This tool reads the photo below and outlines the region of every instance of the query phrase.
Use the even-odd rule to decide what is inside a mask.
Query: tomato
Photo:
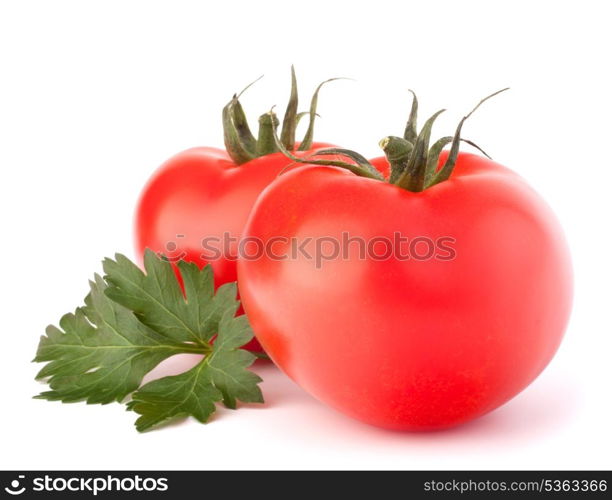
[[[143,190],[136,210],[135,233],[137,253],[141,258],[146,248],[162,253],[172,260],[183,259],[198,264],[201,268],[209,262],[213,269],[216,286],[236,280],[236,260],[238,242],[251,209],[260,192],[293,162],[280,153],[271,154],[237,165],[224,150],[206,147],[197,147],[181,152],[167,161],[156,171]],[[328,145],[316,142],[312,148],[320,148]],[[256,341],[247,346],[259,350]],[[311,154],[307,151],[295,154]]]
[[[259,117],[259,130],[257,139],[251,132],[239,99],[244,91],[233,97],[223,110],[223,128],[226,151],[217,148],[199,147],[186,150],[169,159],[153,175],[144,188],[137,206],[135,221],[135,242],[137,255],[141,260],[146,248],[164,255],[173,262],[183,259],[203,266],[210,263],[214,272],[215,286],[236,281],[236,255],[243,228],[255,200],[263,189],[294,162],[279,152],[278,142],[289,148],[299,157],[312,154],[313,150],[331,145],[312,141],[318,94],[324,82],[317,87],[312,98],[309,113],[297,113],[298,99],[295,72],[291,67],[291,93],[283,121],[280,141],[275,135],[279,120],[271,110]],[[296,126],[303,115],[309,115],[309,126],[303,141],[295,143]],[[260,351],[258,342],[254,340],[245,347]]]
[[[520,176],[492,160],[472,154],[459,152],[450,178],[417,192],[330,166],[304,166],[282,175],[263,191],[253,209],[243,234],[264,246],[274,241],[274,257],[266,254],[259,258],[239,257],[238,277],[244,308],[260,343],[274,362],[304,389],[323,402],[352,417],[380,427],[407,430],[433,430],[461,424],[497,408],[524,389],[548,364],[561,342],[571,309],[572,276],[569,252],[560,226],[550,208]],[[324,241],[320,255],[331,255],[330,242],[341,241],[347,234],[353,240],[345,255],[317,260],[316,246]],[[386,255],[397,233],[417,242],[406,259],[395,247],[392,254]],[[310,255],[291,253],[290,242],[303,245]],[[450,154],[442,151],[436,164],[439,173]],[[363,255],[358,241],[378,243]]]

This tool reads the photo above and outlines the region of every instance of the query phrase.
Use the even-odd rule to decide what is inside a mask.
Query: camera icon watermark
[[[17,479],[12,480],[9,487],[4,488],[7,493],[14,496],[20,495],[26,491],[25,486],[22,486],[20,482],[21,480],[25,479],[25,475],[19,475]]]

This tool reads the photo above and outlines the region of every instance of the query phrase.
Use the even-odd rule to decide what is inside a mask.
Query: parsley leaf
[[[236,283],[222,285],[215,295],[212,269],[209,265],[200,270],[196,264],[183,261],[179,261],[177,265],[184,285],[184,296],[171,265],[150,250],[146,250],[144,258],[145,274],[142,270],[123,255],[117,254],[115,260],[105,259],[103,266],[106,273],[105,279],[110,285],[106,293],[110,298],[133,311],[142,322],[165,336],[180,342],[190,342],[200,345],[205,345],[217,331],[218,324],[225,311],[231,311],[234,315],[240,303],[236,300]]]
[[[261,378],[246,369],[257,359],[253,354],[239,348],[253,336],[245,316],[235,317],[230,312],[226,312],[219,325],[218,335],[214,343],[212,352],[190,370],[180,375],[165,377],[148,383],[133,394],[132,399],[128,404],[128,409],[136,412],[141,415],[136,422],[137,431],[144,431],[169,419],[180,416],[191,415],[201,422],[206,422],[215,409],[214,403],[222,400],[227,407],[235,408],[237,399],[246,402],[263,402],[263,397],[257,384],[261,382]]]
[[[196,352],[192,346],[178,344],[157,333],[141,323],[130,311],[109,299],[104,293],[108,286],[97,274],[94,281],[89,283],[91,290],[85,300],[85,305],[62,317],[60,321],[60,328],[50,325],[46,331],[46,336],[42,336],[34,362],[50,362],[38,372],[36,379],[49,378],[48,382],[52,390],[41,393],[37,398],[67,402],[85,400],[91,404],[98,403],[103,404],[122,400],[139,386],[145,374],[152,370],[161,361],[177,353]]]
[[[200,270],[197,265],[181,261],[177,265],[184,288],[183,294],[171,263],[148,250],[145,255],[145,273],[122,254],[104,261],[105,277],[96,275],[83,306],[61,318],[59,328],[51,325],[41,338],[34,362],[47,362],[37,375],[36,379],[46,379],[51,390],[43,392],[35,398],[68,402],[84,400],[89,404],[120,402],[132,393],[133,397],[127,408],[141,414],[137,422],[137,430],[145,430],[175,416],[190,415],[204,423],[215,410],[215,403],[221,401],[229,408],[235,408],[237,400],[245,402],[264,402],[258,384],[262,380],[247,369],[257,357],[241,348],[253,335],[245,316],[234,317],[239,305],[235,284],[222,285],[215,294],[212,270],[209,265]],[[144,376],[163,360],[178,353],[198,353],[203,355],[202,361],[192,369],[180,375],[158,379],[146,384],[139,389]]]

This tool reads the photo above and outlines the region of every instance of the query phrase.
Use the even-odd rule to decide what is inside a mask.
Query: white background
[[[99,1],[18,1],[3,1],[0,8],[0,159],[2,339],[0,345],[0,468],[141,468],[145,469],[270,468],[611,468],[610,396],[612,331],[610,313],[612,173],[609,144],[612,140],[609,53],[612,46],[606,2],[445,2],[221,1],[211,2]],[[131,236],[132,214],[139,190],[154,168],[174,153],[195,145],[222,145],[220,110],[233,93],[264,72],[266,76],[243,99],[252,118],[287,99],[290,63],[297,68],[304,104],[317,82],[332,76],[350,76],[357,80],[335,82],[322,90],[317,137],[376,156],[381,136],[401,133],[409,107],[409,86],[419,92],[423,117],[443,106],[450,110],[438,121],[436,136],[452,133],[457,120],[483,96],[507,85],[513,89],[485,105],[465,126],[465,136],[477,140],[495,159],[521,173],[553,205],[566,230],[574,257],[576,280],[575,308],[566,338],[555,359],[535,383],[505,406],[480,420],[450,431],[419,434],[385,432],[351,420],[319,404],[271,366],[258,367],[265,380],[266,406],[221,411],[209,426],[188,421],[140,435],[131,427],[135,416],[120,406],[65,405],[30,399],[44,387],[32,379],[39,367],[30,363],[45,326],[81,303],[90,277],[104,256],[120,251],[133,255]]]

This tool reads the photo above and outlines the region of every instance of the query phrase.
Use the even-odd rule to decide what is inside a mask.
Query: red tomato
[[[495,409],[523,390],[546,366],[559,346],[569,317],[572,294],[571,261],[562,231],[548,205],[516,174],[495,162],[472,154],[460,153],[451,178],[420,192],[412,192],[387,183],[358,176],[336,167],[301,167],[279,177],[258,198],[245,229],[245,236],[261,239],[264,244],[279,236],[301,242],[314,238],[306,247],[313,255],[291,255],[288,259],[240,257],[238,276],[244,307],[260,343],[278,366],[312,395],[342,412],[370,424],[393,429],[422,430],[443,428],[463,423]],[[407,261],[396,254],[383,259],[384,248],[360,257],[360,245],[353,243],[345,256],[316,263],[316,238],[342,239],[344,233],[367,242],[380,237],[392,242],[396,232],[409,238],[422,238]],[[438,242],[440,238],[453,238],[453,244],[435,245],[435,256],[425,259],[427,241]],[[282,241],[273,249],[277,255],[290,250]],[[440,158],[440,166],[448,156],[444,151]]]
[[[182,152],[171,158],[156,171],[142,192],[136,211],[135,236],[137,255],[141,258],[146,248],[162,253],[172,260],[185,259],[202,267],[209,262],[213,267],[216,286],[236,280],[236,255],[238,242],[250,211],[256,199],[263,189],[293,162],[281,153],[269,154],[239,165],[235,164],[224,150],[205,147],[197,147]],[[256,340],[246,347],[261,350]],[[322,143],[314,143],[312,149],[330,146]],[[311,150],[295,153],[300,156],[311,154]],[[205,238],[208,245],[204,248]]]

